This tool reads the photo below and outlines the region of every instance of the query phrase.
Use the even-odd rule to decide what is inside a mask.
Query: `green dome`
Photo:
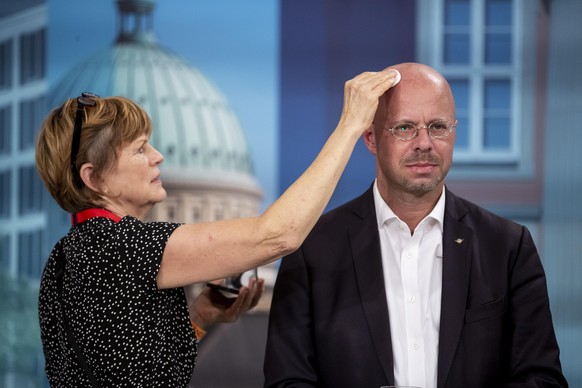
[[[256,188],[256,182],[249,150],[237,117],[220,91],[197,69],[176,55],[156,44],[152,28],[151,13],[155,2],[142,0],[124,1],[119,0],[118,5],[121,22],[116,43],[111,47],[101,51],[74,67],[55,87],[51,94],[53,106],[60,105],[64,100],[78,96],[81,92],[89,91],[102,96],[125,96],[141,104],[151,117],[154,127],[151,143],[166,157],[161,168],[178,180],[181,174],[197,172],[205,177],[228,179],[230,183],[245,182]]]

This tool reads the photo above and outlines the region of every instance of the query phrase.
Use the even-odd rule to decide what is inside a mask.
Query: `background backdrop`
[[[580,348],[582,344],[582,290],[578,280],[582,274],[582,207],[579,200],[582,183],[578,154],[582,136],[578,123],[582,121],[582,2],[578,0],[227,0],[168,0],[156,2],[152,24],[158,43],[197,69],[224,94],[240,123],[252,157],[256,178],[264,196],[259,208],[265,209],[308,165],[334,127],[341,111],[343,83],[362,71],[377,70],[401,61],[420,61],[436,67],[453,83],[460,123],[454,165],[447,183],[455,192],[531,228],[544,263],[565,374],[572,387],[582,387]],[[2,0],[0,10],[0,276],[0,387],[46,387],[36,314],[39,274],[57,235],[67,232],[66,217],[59,213],[34,174],[34,137],[41,119],[48,113],[50,97],[59,81],[68,76],[74,66],[114,43],[119,25],[115,1]],[[232,325],[226,325],[210,335],[203,347],[192,387],[259,387],[268,307]],[[331,208],[359,194],[371,184],[374,175],[373,160],[360,142],[331,202]]]

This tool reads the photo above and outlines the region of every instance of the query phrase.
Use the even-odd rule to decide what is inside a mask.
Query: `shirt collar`
[[[395,219],[401,221],[398,217],[386,203],[380,195],[377,185],[377,179],[375,179],[373,187],[373,193],[375,205],[376,215],[379,230],[388,221]],[[443,186],[443,191],[432,211],[418,224],[422,225],[427,218],[431,218],[435,220],[439,226],[441,233],[443,232],[445,203],[445,189]]]

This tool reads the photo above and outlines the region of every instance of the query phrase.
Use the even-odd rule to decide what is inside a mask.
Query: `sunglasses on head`
[[[85,106],[96,106],[95,98],[100,97],[94,93],[84,92],[77,98],[77,108],[74,125],[71,150],[70,164],[74,181],[77,187],[81,188],[83,184],[76,166],[76,161],[79,150],[82,125],[84,114]]]

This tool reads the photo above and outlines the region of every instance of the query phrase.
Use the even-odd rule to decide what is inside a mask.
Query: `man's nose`
[[[413,140],[416,144],[415,143],[415,148],[418,148],[423,150],[432,149],[432,141],[433,139],[431,135],[429,135],[428,127],[426,126],[418,126],[417,129],[417,133]]]

